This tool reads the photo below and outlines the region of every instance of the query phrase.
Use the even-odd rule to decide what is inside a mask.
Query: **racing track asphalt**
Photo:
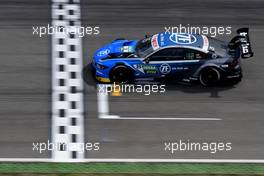
[[[264,159],[263,103],[264,99],[263,91],[264,85],[263,62],[263,38],[264,26],[263,22],[264,10],[264,2],[260,0],[254,0],[249,3],[244,0],[229,1],[219,0],[192,1],[156,0],[147,1],[113,0],[109,1],[97,0],[83,0],[81,4],[83,26],[100,26],[102,33],[98,36],[88,36],[83,39],[85,65],[89,62],[93,52],[102,45],[116,38],[125,37],[130,39],[143,37],[147,33],[151,34],[164,30],[164,26],[175,26],[180,23],[194,25],[231,25],[233,29],[244,26],[250,26],[250,35],[255,55],[253,59],[243,61],[244,78],[241,83],[233,87],[207,88],[176,85],[169,87],[164,95],[145,96],[141,95],[125,95],[121,97],[111,97],[111,113],[122,116],[189,117],[212,117],[221,118],[223,121],[168,121],[130,120],[99,120],[97,116],[96,93],[93,81],[89,79],[89,83],[86,87],[85,100],[86,115],[85,124],[85,141],[99,141],[101,145],[100,152],[86,152],[86,158],[210,158],[243,159]],[[12,0],[1,0],[0,5],[0,34],[1,42],[0,53],[1,57],[0,92],[0,157],[49,157],[49,153],[39,154],[32,152],[32,142],[49,140],[50,131],[50,65],[49,60],[50,54],[48,37],[40,38],[32,35],[32,26],[47,25],[50,13],[48,1],[36,0],[26,0],[22,1]],[[215,154],[209,154],[205,152],[180,152],[173,155],[163,152],[163,141],[175,141],[180,139],[207,142],[221,141],[234,143],[232,152],[222,152]]]
[[[32,35],[32,26],[45,26],[49,23],[50,9],[48,1],[38,0],[26,0],[22,1],[16,0],[0,0],[0,7],[0,66],[1,64],[0,74],[0,158],[12,157],[13,158],[24,158],[32,157],[39,158],[50,157],[48,152],[41,154],[32,151],[32,142],[48,141],[50,132],[50,60],[49,41],[47,37],[40,38]]]
[[[264,159],[263,119],[264,109],[263,105],[264,101],[264,75],[263,70],[264,62],[263,58],[264,24],[264,2],[259,0],[248,1],[244,0],[230,1],[218,0],[214,1],[206,0],[191,1],[157,0],[142,1],[138,0],[113,0],[109,1],[99,0],[82,1],[82,22],[84,26],[100,26],[101,32],[99,36],[91,36],[84,38],[84,56],[86,65],[91,59],[93,51],[116,38],[140,39],[146,34],[153,34],[164,30],[164,26],[176,26],[180,24],[194,26],[232,26],[232,36],[217,36],[223,39],[230,40],[235,34],[235,30],[239,27],[249,26],[252,45],[255,55],[253,59],[243,60],[244,76],[242,83],[232,87],[205,88],[197,86],[188,86],[176,85],[168,87],[165,94],[146,96],[141,94],[125,95],[121,97],[110,97],[110,104],[111,114],[127,117],[164,117],[197,118],[201,117],[214,118],[221,118],[221,121],[169,121],[161,120],[157,121],[149,120],[97,120],[96,100],[94,84],[91,78],[87,78],[89,83],[86,87],[86,116],[85,131],[86,141],[101,141],[101,152],[87,152],[85,157],[94,158],[173,158],[177,159],[192,158],[227,159]],[[232,142],[232,148],[231,152],[219,152],[212,154],[205,152],[178,152],[172,155],[163,151],[165,142],[188,140],[198,142]]]

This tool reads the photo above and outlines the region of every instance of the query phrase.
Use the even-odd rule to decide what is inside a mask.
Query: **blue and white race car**
[[[94,55],[92,65],[96,79],[100,82],[108,82],[129,83],[142,78],[175,80],[191,82],[195,81],[200,83],[205,86],[212,86],[224,81],[232,80],[236,82],[240,81],[242,77],[242,72],[240,64],[240,58],[248,58],[253,56],[248,33],[248,28],[242,28],[237,30],[238,35],[233,38],[229,43],[202,35],[196,34],[161,33],[151,36],[147,36],[141,40],[135,40],[117,39],[97,50]]]

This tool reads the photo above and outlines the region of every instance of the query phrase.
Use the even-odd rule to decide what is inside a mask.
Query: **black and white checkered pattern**
[[[69,161],[82,159],[84,158],[84,154],[79,147],[84,143],[83,124],[83,85],[81,77],[82,63],[82,53],[81,51],[82,47],[81,38],[76,35],[63,32],[59,32],[52,35],[52,140],[53,144],[61,144],[57,150],[53,150],[52,157],[55,161],[65,162]],[[73,30],[80,27],[80,9],[79,0],[53,0],[52,5],[52,27],[56,26],[65,27]],[[67,144],[65,148],[63,144]]]

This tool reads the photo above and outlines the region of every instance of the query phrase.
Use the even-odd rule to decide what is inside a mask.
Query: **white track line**
[[[163,117],[165,118],[155,117],[121,117],[117,115],[109,115],[109,108],[108,93],[106,89],[108,87],[104,85],[98,85],[97,89],[97,94],[98,112],[98,117],[99,119],[112,120],[180,120],[185,121],[183,120],[190,121],[218,121],[223,119],[217,118],[175,118],[171,117],[169,118]]]
[[[99,118],[104,118],[102,117],[108,116],[109,112],[108,96],[105,88],[104,91],[105,92],[99,92],[99,89],[100,85],[98,85],[97,88],[98,89],[97,96],[98,110],[98,114]]]
[[[54,161],[59,161],[63,162],[68,160],[84,158],[84,153],[80,151],[79,144],[83,144],[84,137],[83,126],[83,84],[81,76],[82,65],[82,47],[81,38],[76,34],[72,34],[81,26],[80,21],[80,9],[79,0],[52,0],[52,27],[60,27],[72,31],[71,35],[65,31],[57,31],[52,36],[52,143],[57,146],[59,146],[57,150],[55,148],[52,152],[52,157]]]
[[[168,118],[152,117],[123,117],[112,115],[104,115],[106,116],[102,116],[98,117],[101,119],[116,120],[181,120],[185,121],[183,120],[189,121],[187,120],[196,121],[218,121],[223,119],[217,118],[172,118],[174,117]]]
[[[90,163],[109,163],[107,162],[116,163],[165,163],[242,163],[255,164],[253,163],[260,164],[264,164],[264,160],[258,159],[114,159],[116,158],[110,159],[112,158],[106,159],[96,159],[92,158],[90,159],[71,159],[63,161],[64,162],[71,162]],[[31,158],[0,158],[0,162],[58,162],[52,159],[48,159],[41,158],[43,159]]]

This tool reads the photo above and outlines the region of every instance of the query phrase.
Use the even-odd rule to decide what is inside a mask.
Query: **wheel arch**
[[[199,76],[202,70],[203,71],[204,69],[211,68],[209,67],[215,68],[221,72],[225,71],[218,65],[214,64],[205,64],[207,65],[203,65],[195,72],[194,76],[196,77],[200,77]]]
[[[131,65],[124,63],[126,62],[118,62],[116,63],[115,63],[113,67],[110,69],[109,74],[110,74],[112,70],[116,67],[120,65],[122,65],[128,68],[128,70],[129,68],[131,72],[134,72],[135,71],[132,66],[129,66]]]

